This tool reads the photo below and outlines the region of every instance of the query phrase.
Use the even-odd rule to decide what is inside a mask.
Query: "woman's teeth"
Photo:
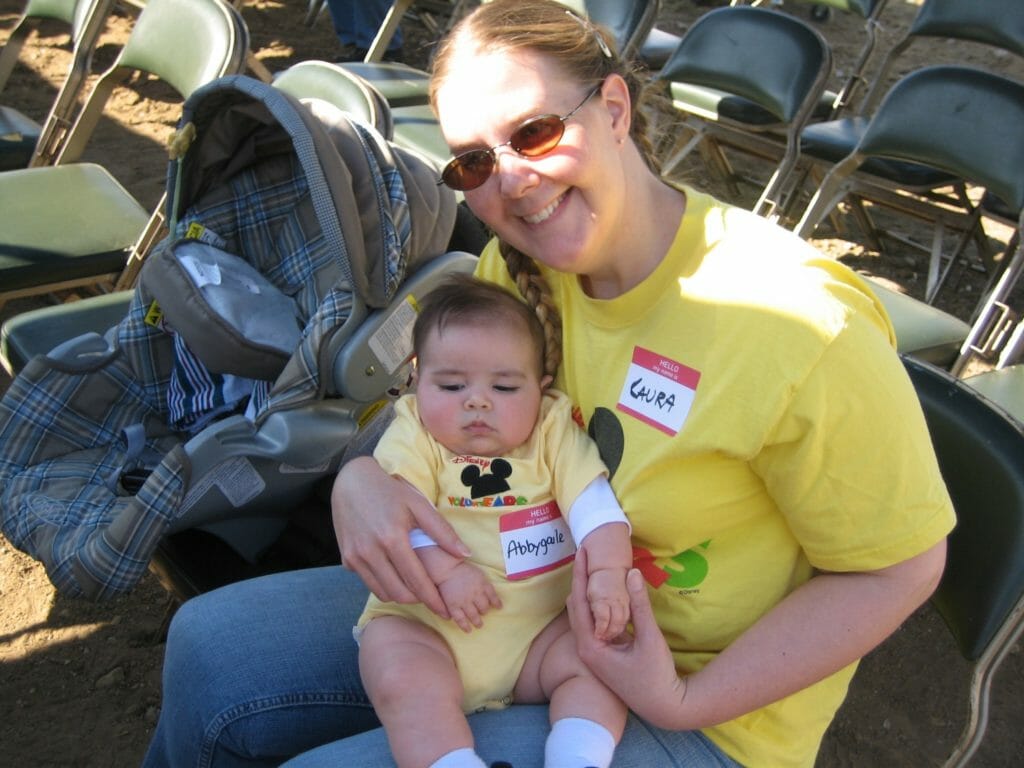
[[[566,194],[563,194],[542,210],[536,214],[522,217],[529,224],[538,224],[550,217],[564,198]]]

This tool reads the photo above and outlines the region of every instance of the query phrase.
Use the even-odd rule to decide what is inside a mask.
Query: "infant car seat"
[[[449,269],[472,269],[472,255],[446,252],[457,214],[453,193],[436,184],[436,171],[418,156],[394,147],[372,128],[319,101],[304,104],[288,93],[245,76],[228,76],[197,90],[185,104],[167,182],[170,233],[146,260],[126,316],[103,336],[93,333],[76,338],[27,363],[0,402],[0,524],[10,542],[43,563],[52,582],[64,593],[102,599],[131,588],[142,577],[161,543],[184,531],[203,530],[217,536],[246,561],[253,562],[279,537],[291,514],[380,424],[380,415],[408,378],[415,299]]]

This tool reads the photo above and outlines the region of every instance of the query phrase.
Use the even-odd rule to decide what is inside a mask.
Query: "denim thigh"
[[[616,750],[611,768],[741,768],[700,732],[666,731],[655,728],[630,714],[622,740]],[[516,705],[504,710],[474,714],[469,718],[477,751],[487,765],[502,760],[517,768],[540,768],[544,761],[544,745],[549,730],[548,707],[538,705]],[[310,751],[288,762],[283,768],[336,768],[340,766],[359,766],[363,768],[395,768],[383,729],[378,728]]]
[[[338,566],[276,574],[234,584],[187,601],[178,611],[169,629],[163,674],[163,702],[159,722],[143,764],[144,768],[218,768],[277,765],[293,755],[379,725],[359,678],[357,649],[351,631],[369,593],[358,577]]]

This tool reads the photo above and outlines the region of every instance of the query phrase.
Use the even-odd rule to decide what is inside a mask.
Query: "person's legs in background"
[[[342,50],[337,61],[360,61],[364,59],[386,15],[392,4],[391,0],[326,0],[334,28]],[[398,29],[388,46],[387,55],[394,56],[402,49],[402,30]]]

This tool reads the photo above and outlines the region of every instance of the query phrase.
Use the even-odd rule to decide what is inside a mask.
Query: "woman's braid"
[[[540,321],[545,334],[544,367],[545,374],[555,377],[562,358],[562,346],[561,342],[562,330],[561,317],[551,295],[550,287],[533,260],[505,242],[500,240],[500,252],[506,264],[509,273],[515,283],[518,290],[532,308]]]

